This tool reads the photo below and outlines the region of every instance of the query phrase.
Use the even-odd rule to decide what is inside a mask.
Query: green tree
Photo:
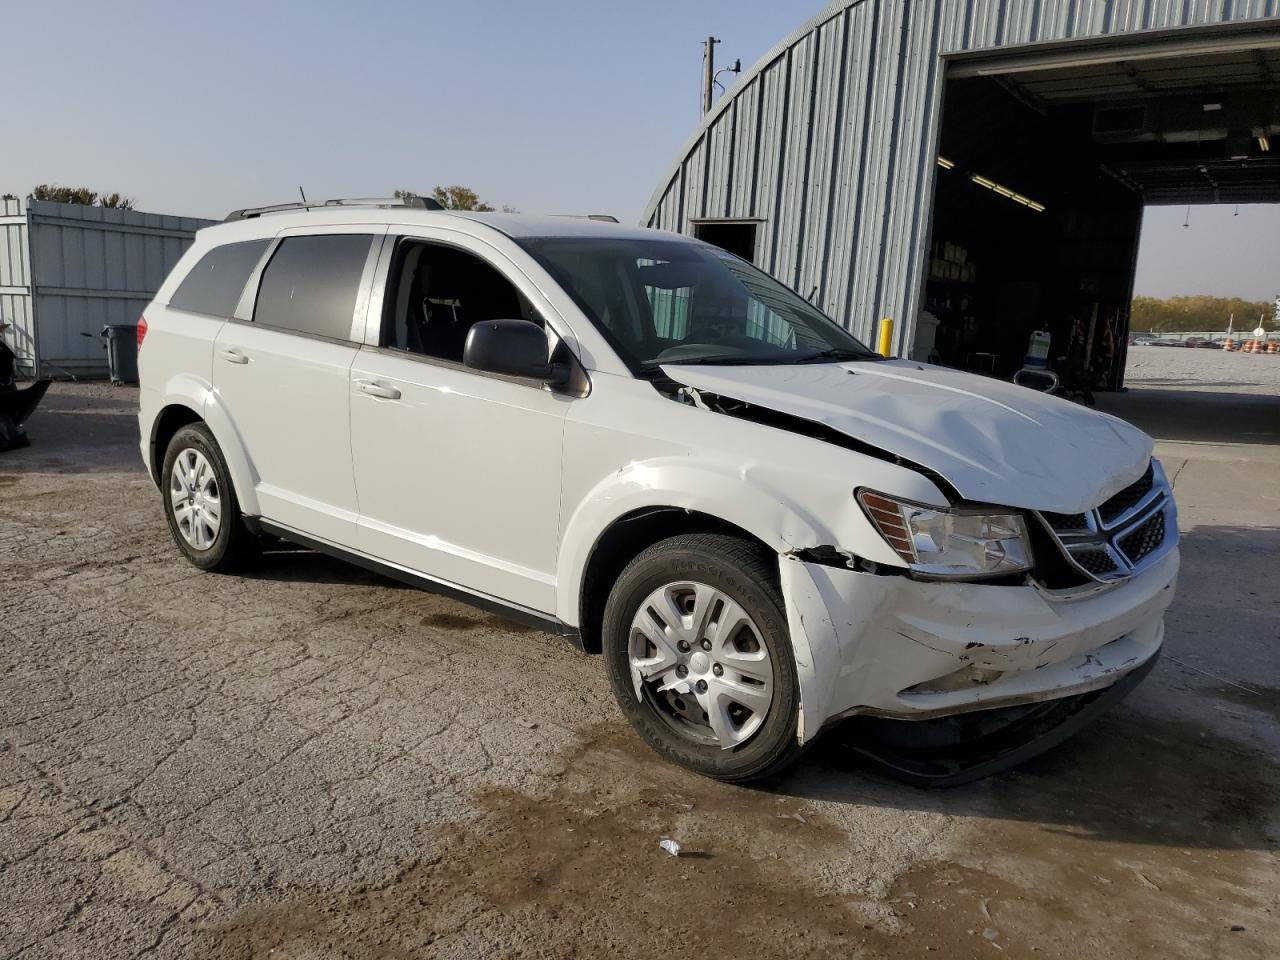
[[[1160,299],[1137,296],[1132,301],[1130,329],[1133,333],[1152,331],[1174,333],[1178,332],[1226,330],[1229,317],[1234,316],[1234,330],[1252,330],[1257,325],[1260,314],[1272,319],[1272,303],[1265,301],[1247,301],[1240,298],[1225,298],[1200,295]]]
[[[429,196],[447,210],[463,210],[481,212],[492,212],[498,208],[480,199],[476,191],[461,185],[442,186],[437,185]],[[415,191],[403,190],[394,190],[394,196],[398,198],[416,198],[424,195]],[[504,204],[500,210],[505,213],[519,213],[516,208]]]
[[[32,190],[33,199],[90,206],[130,210],[134,209],[134,200],[119,193],[101,194],[86,187],[71,187],[52,184],[39,184]]]
[[[495,207],[481,200],[475,190],[459,185],[453,185],[445,187],[437,185],[432,192],[432,196],[444,209],[489,212],[495,210]]]

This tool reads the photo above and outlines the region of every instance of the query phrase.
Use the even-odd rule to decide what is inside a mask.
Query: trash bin
[[[113,384],[138,383],[137,358],[137,327],[134,323],[127,325],[108,325],[103,328],[103,334],[106,338],[110,379]]]

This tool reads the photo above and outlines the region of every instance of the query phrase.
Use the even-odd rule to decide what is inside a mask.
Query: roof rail
[[[609,214],[550,214],[552,216],[575,219],[585,219],[598,222],[615,223],[619,223],[617,217]]]
[[[444,210],[443,206],[433,198],[413,195],[400,197],[380,198],[342,198],[313,202],[294,202],[251,208],[236,209],[226,216],[224,223],[259,217],[268,214],[309,210],[314,208],[337,207],[368,207],[387,208],[398,207],[433,210]]]

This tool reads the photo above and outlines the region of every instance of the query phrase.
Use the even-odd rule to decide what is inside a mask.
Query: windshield
[[[651,371],[661,364],[781,364],[880,358],[792,291],[748,263],[715,247],[676,240],[545,238],[520,241],[573,298],[634,372]]]

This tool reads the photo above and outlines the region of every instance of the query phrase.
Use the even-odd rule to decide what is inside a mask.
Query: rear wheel
[[[190,562],[202,569],[223,572],[237,569],[257,553],[258,541],[245,526],[222,452],[208,429],[203,423],[193,423],[183,427],[174,435],[167,448],[162,471],[162,481],[167,522],[174,541]]]
[[[645,550],[618,576],[604,613],[603,638],[610,681],[621,710],[647,743],[662,756],[701,774],[728,781],[748,781],[777,774],[801,753],[796,738],[799,700],[793,653],[783,606],[775,581],[774,556],[743,540],[726,535],[694,534],[672,537]]]

